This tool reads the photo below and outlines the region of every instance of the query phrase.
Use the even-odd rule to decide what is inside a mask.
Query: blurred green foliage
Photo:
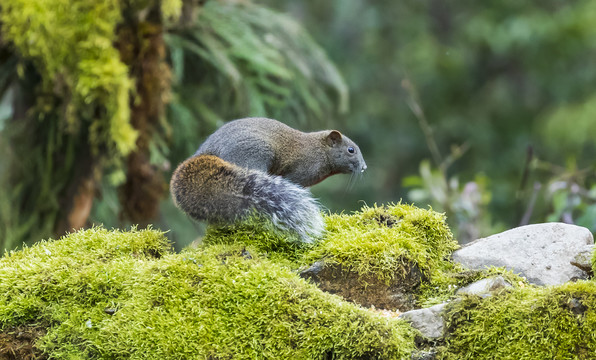
[[[238,118],[252,116],[265,116],[280,119],[294,126],[317,128],[335,113],[346,113],[348,105],[348,90],[342,77],[321,48],[295,20],[288,16],[251,2],[208,1],[198,12],[196,20],[186,26],[173,26],[166,35],[174,79],[172,100],[169,105],[168,121],[171,125],[173,143],[171,160],[177,163],[191,155],[208,135],[224,122]]]
[[[335,210],[355,207],[355,198],[370,203],[403,200],[415,201],[417,205],[432,204],[434,210],[447,212],[449,221],[458,239],[469,240],[469,229],[460,230],[462,218],[468,218],[463,226],[474,225],[473,233],[480,236],[527,222],[582,220],[592,231],[596,230],[596,219],[588,208],[594,201],[582,198],[584,206],[578,206],[572,219],[559,217],[548,185],[560,178],[577,178],[576,171],[583,171],[579,187],[590,190],[596,183],[592,168],[596,153],[593,138],[596,125],[596,67],[594,63],[596,52],[596,2],[588,0],[569,2],[550,0],[538,2],[524,1],[444,2],[435,0],[413,1],[296,1],[267,1],[270,5],[287,11],[300,20],[325,49],[345,77],[351,94],[351,111],[345,118],[347,132],[358,141],[369,165],[368,176],[354,189],[355,197],[332,191],[322,196],[324,204],[332,204],[334,199],[342,199],[331,207]],[[437,160],[429,146],[428,137],[411,105],[411,91],[408,84],[415,88],[417,104],[425,115],[439,154],[445,159],[452,153],[451,149],[465,146],[467,150],[446,167]],[[469,206],[457,209],[464,200],[466,188],[476,188],[479,203],[471,211],[479,213],[480,218],[470,222]],[[563,173],[539,167],[540,162],[554,164],[553,168],[567,168]],[[536,193],[534,183],[542,184]]]
[[[25,241],[31,242],[51,235],[67,211],[69,201],[77,190],[74,180],[82,173],[89,173],[102,184],[88,221],[121,228],[128,225],[121,217],[121,198],[116,189],[127,177],[121,159],[135,149],[136,132],[131,125],[131,107],[139,101],[136,86],[115,45],[126,50],[135,47],[115,35],[121,22],[138,22],[155,15],[150,12],[154,3],[95,0],[76,1],[72,7],[66,0],[45,0],[38,2],[12,0],[2,4],[2,39],[0,46],[1,149],[7,154],[0,163],[0,181],[7,191],[0,194],[0,248],[13,248]],[[155,135],[148,139],[151,164],[162,171],[172,170],[178,162],[194,153],[203,139],[224,121],[247,116],[265,116],[281,118],[286,122],[316,128],[333,114],[346,111],[348,104],[347,88],[341,76],[324,52],[298,24],[289,17],[252,2],[210,1],[205,4],[175,0],[159,1],[161,16],[168,25],[164,32],[173,79],[170,106]],[[158,225],[165,229],[176,228],[171,235],[184,245],[194,239],[196,231],[182,213],[164,198],[163,213]],[[183,21],[176,21],[177,14],[182,14]],[[110,176],[100,176],[107,169]]]
[[[180,13],[185,23],[170,22],[165,35],[173,78],[170,103],[160,132],[151,141],[151,162],[166,172],[195,151],[201,141],[224,121],[247,116],[271,116],[304,130],[334,127],[346,133],[361,146],[369,167],[360,182],[351,187],[346,177],[333,177],[312,189],[330,211],[351,211],[365,204],[410,201],[445,213],[457,239],[465,241],[520,224],[545,221],[571,221],[596,231],[595,165],[596,149],[592,135],[596,129],[596,1],[502,1],[448,3],[435,0],[391,2],[288,0],[183,2],[172,0],[162,2],[162,16],[173,19]],[[10,0],[2,5],[2,39],[0,53],[0,89],[4,97],[0,106],[1,151],[8,155],[0,163],[0,179],[15,174],[6,159],[15,156],[21,176],[20,185],[0,195],[0,236],[13,247],[23,238],[32,239],[52,230],[47,227],[60,206],[55,196],[73,174],[72,157],[90,140],[110,161],[129,150],[134,133],[126,123],[126,109],[120,106],[131,86],[112,46],[114,24],[122,19],[115,3],[98,0],[79,1],[72,8],[63,0],[46,0],[35,3],[57,17],[34,17],[34,3]],[[102,180],[101,201],[95,201],[91,220],[111,226],[125,226],[118,217],[120,203],[112,181],[119,176]],[[184,244],[197,234],[192,224],[165,198],[158,226],[175,229],[171,235]],[[35,105],[24,117],[17,105],[26,94]],[[88,128],[81,136],[64,138],[64,131],[79,127]],[[6,118],[22,118],[14,128]],[[14,44],[19,52],[7,51],[6,43]],[[25,140],[14,142],[15,133]],[[59,151],[58,161],[51,156]]]

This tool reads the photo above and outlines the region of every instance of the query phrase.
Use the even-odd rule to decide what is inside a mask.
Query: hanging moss
[[[240,359],[408,359],[414,346],[412,329],[400,320],[382,317],[320,290],[300,278],[286,267],[259,256],[256,249],[239,245],[217,245],[175,254],[169,251],[167,241],[161,232],[152,230],[123,232],[97,228],[76,233],[57,241],[43,241],[30,248],[8,254],[0,260],[0,334],[8,334],[16,328],[23,329],[45,326],[45,331],[36,330],[35,348],[50,358],[171,359],[187,358]]]
[[[182,11],[183,1],[181,0],[161,0],[161,11],[164,17],[169,20],[177,20],[181,15]]]
[[[18,0],[5,0],[2,5],[1,19],[3,36],[14,45],[17,51],[22,57],[32,60],[42,77],[44,92],[53,93],[64,100],[64,116],[67,129],[73,130],[87,125],[90,129],[90,140],[96,151],[105,145],[114,154],[125,155],[135,147],[136,133],[129,123],[130,112],[129,105],[129,95],[133,87],[127,68],[120,60],[118,51],[113,47],[116,26],[121,19],[121,11],[119,2],[112,0],[42,0],[38,1]],[[84,124],[83,119],[90,123]]]
[[[130,95],[135,86],[129,75],[128,67],[121,61],[119,51],[112,46],[116,38],[116,28],[122,19],[122,11],[125,6],[131,6],[133,11],[139,11],[148,5],[144,2],[127,3],[114,0],[41,0],[37,1],[19,0],[5,0],[0,15],[3,37],[13,45],[22,57],[33,61],[43,80],[43,92],[52,93],[64,100],[64,115],[67,130],[74,130],[87,125],[90,129],[90,140],[95,151],[107,147],[113,155],[126,155],[134,149],[137,134],[130,123]],[[164,0],[160,4],[165,17],[175,18],[180,15],[182,0]]]

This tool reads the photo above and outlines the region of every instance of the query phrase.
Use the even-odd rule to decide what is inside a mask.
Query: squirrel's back
[[[305,242],[321,234],[324,224],[317,204],[305,187],[313,185],[334,174],[365,171],[366,165],[356,144],[335,130],[328,130],[311,133],[304,133],[272,119],[260,118],[248,118],[229,122],[208,137],[195,154],[178,166],[171,179],[170,188],[176,205],[193,218],[214,223],[232,223],[254,214],[267,217],[279,228],[295,231]]]

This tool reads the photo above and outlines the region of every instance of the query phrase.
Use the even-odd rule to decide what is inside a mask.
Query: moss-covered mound
[[[470,359],[530,359],[534,360],[559,359],[595,359],[596,350],[596,283],[592,281],[575,282],[556,287],[527,287],[501,293],[488,298],[469,297],[460,302],[452,304],[449,312],[447,345],[440,358],[461,360]]]
[[[175,254],[171,252],[163,234],[152,230],[124,232],[93,229],[76,233],[59,240],[41,242],[32,247],[5,255],[0,261],[0,341],[16,338],[15,333],[27,333],[40,338],[30,340],[35,351],[48,358],[173,359],[187,358],[236,359],[406,359],[413,348],[413,330],[400,320],[384,318],[323,292],[300,278],[286,267],[259,256],[256,249],[239,245],[217,245]],[[0,348],[7,353],[12,342],[6,341]]]
[[[408,271],[408,263],[415,263],[426,276],[430,278],[444,268],[447,259],[453,250],[457,249],[458,245],[454,239],[443,214],[405,204],[383,206],[365,207],[360,211],[351,215],[333,214],[326,218],[327,230],[326,236],[303,257],[305,262],[323,259],[328,263],[347,265],[360,274],[373,274],[386,281],[404,276]]]
[[[458,246],[446,222],[444,214],[406,204],[399,203],[372,207],[365,206],[359,211],[352,214],[330,214],[325,217],[327,227],[325,236],[314,244],[302,244],[288,234],[280,232],[266,222],[255,218],[232,227],[210,227],[203,241],[204,245],[227,244],[241,244],[253,247],[273,260],[284,263],[293,268],[304,268],[303,276],[315,282],[323,289],[367,307],[373,305],[378,308],[408,310],[416,306],[428,306],[445,301],[451,297],[458,288],[484,277],[501,274],[518,282],[519,278],[501,269],[493,269],[489,271],[467,271],[450,260],[450,255]],[[324,267],[305,268],[324,260]]]

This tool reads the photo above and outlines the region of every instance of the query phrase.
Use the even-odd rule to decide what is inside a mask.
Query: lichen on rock
[[[487,266],[498,266],[507,268],[527,278],[530,283],[541,285],[558,285],[572,280],[585,279],[589,276],[585,271],[573,265],[574,257],[589,246],[594,244],[593,236],[587,228],[563,223],[542,223],[523,226],[471,242],[453,253],[453,259],[469,269],[483,269]]]

